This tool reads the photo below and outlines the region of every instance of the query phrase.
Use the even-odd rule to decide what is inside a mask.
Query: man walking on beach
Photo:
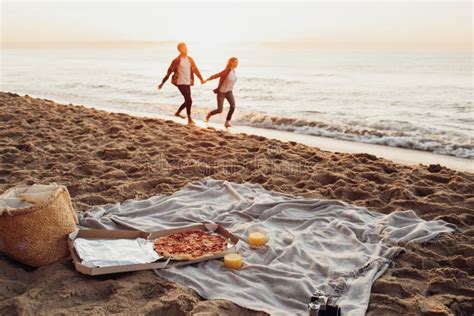
[[[177,47],[180,55],[174,59],[169,67],[166,75],[158,86],[159,91],[172,73],[172,84],[176,85],[184,98],[184,102],[174,115],[183,118],[185,117],[180,112],[186,108],[187,117],[189,125],[195,124],[191,117],[192,98],[191,95],[191,87],[194,83],[194,73],[199,78],[202,85],[204,81],[193,59],[187,53],[187,47],[185,43],[179,43]]]

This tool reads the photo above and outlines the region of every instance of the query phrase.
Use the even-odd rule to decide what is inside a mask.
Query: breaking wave
[[[426,128],[415,126],[409,122],[397,121],[389,121],[385,120],[370,124],[356,121],[336,123],[329,123],[311,120],[266,115],[253,113],[249,113],[240,117],[235,121],[240,125],[244,125],[269,129],[274,129],[310,135],[333,138],[343,140],[388,146],[427,151],[439,154],[449,155],[463,158],[474,159],[474,144],[471,138],[463,134],[448,133],[440,133],[440,131],[433,128]]]

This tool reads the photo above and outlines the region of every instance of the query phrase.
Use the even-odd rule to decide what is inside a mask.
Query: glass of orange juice
[[[233,269],[239,269],[242,267],[243,263],[242,257],[240,253],[236,252],[230,252],[224,255],[224,265],[226,268]]]
[[[264,228],[260,226],[253,226],[248,229],[248,242],[250,247],[254,249],[257,249],[262,247],[266,245],[268,238],[266,232]]]

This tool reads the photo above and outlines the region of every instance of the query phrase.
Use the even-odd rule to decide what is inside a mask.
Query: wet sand
[[[282,130],[270,129],[239,125],[235,125],[226,132],[234,134],[247,134],[261,136],[286,142],[292,141],[327,151],[347,153],[366,153],[391,160],[401,164],[411,165],[424,164],[439,164],[454,170],[474,173],[474,161],[469,159],[446,155],[442,155],[427,151],[423,151],[397,147],[392,147],[380,145],[342,140],[333,138],[302,134]],[[136,111],[128,111],[121,109],[114,109],[94,106],[94,108],[110,112],[129,114],[133,116],[170,120],[185,125],[187,121],[173,116],[168,116]],[[212,127],[218,130],[226,130],[223,125],[224,121],[216,123],[212,122],[205,124],[203,121],[194,119],[199,123]],[[193,117],[201,118],[205,117],[205,113],[199,113]]]
[[[91,206],[175,192],[191,181],[209,177],[237,182],[261,183],[267,189],[296,195],[339,199],[383,213],[412,208],[423,219],[442,219],[457,225],[463,232],[443,235],[431,242],[421,245],[408,245],[397,261],[373,286],[368,313],[373,315],[406,314],[446,315],[453,314],[474,314],[474,174],[452,170],[439,165],[403,165],[368,154],[333,153],[293,142],[284,142],[257,136],[227,133],[220,130],[189,127],[170,121],[109,113],[80,106],[61,105],[49,101],[0,92],[0,192],[14,185],[54,182],[67,185],[77,211],[85,211]],[[37,269],[25,267],[0,255],[0,314],[127,313],[145,313],[179,315],[187,313],[242,314],[258,314],[222,300],[206,301],[187,287],[156,277],[152,270],[99,277],[88,277],[75,272],[69,259]]]

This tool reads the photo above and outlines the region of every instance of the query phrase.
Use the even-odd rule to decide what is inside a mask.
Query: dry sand
[[[220,131],[183,126],[170,121],[138,118],[122,114],[114,114],[78,106],[67,106],[44,100],[0,92],[0,193],[13,185],[56,182],[68,186],[77,211],[84,211],[90,206],[175,192],[189,182],[209,177],[237,182],[247,181],[261,184],[268,189],[298,195],[339,199],[387,214],[398,209],[412,209],[423,219],[442,219],[458,225],[464,232],[446,235],[423,245],[410,245],[398,259],[395,267],[389,269],[373,286],[368,313],[373,315],[406,314],[444,315],[451,314],[473,315],[474,311],[474,174],[453,171],[439,166],[404,166],[366,154],[345,154],[328,152],[291,142],[283,142],[250,135],[233,135]],[[88,277],[75,272],[69,260],[36,269],[25,267],[0,255],[0,314],[133,313],[182,315],[187,313],[256,314],[227,301],[206,301],[186,287],[157,277],[150,271],[95,277]]]

